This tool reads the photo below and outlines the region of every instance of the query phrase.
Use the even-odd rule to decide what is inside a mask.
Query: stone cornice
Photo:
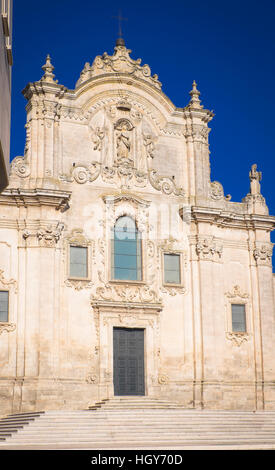
[[[60,210],[62,212],[69,208],[69,201],[71,196],[71,192],[67,191],[63,191],[50,189],[27,189],[11,188],[3,191],[0,195],[0,205],[14,205],[18,207],[21,206],[41,206],[43,205],[55,207],[56,210]]]
[[[85,93],[88,89],[97,87],[102,84],[113,84],[117,83],[121,89],[121,85],[130,85],[142,90],[143,93],[146,92],[150,95],[154,96],[161,105],[165,108],[167,113],[170,114],[175,111],[175,106],[172,102],[166,95],[163,91],[157,89],[152,85],[146,81],[141,78],[134,77],[130,77],[127,73],[115,73],[110,74],[102,74],[102,75],[90,78],[74,90],[68,90],[66,93],[66,98],[77,99],[81,95]]]
[[[91,302],[91,306],[95,309],[102,311],[110,312],[110,308],[114,310],[122,311],[129,310],[141,311],[144,313],[159,313],[163,309],[163,305],[161,303],[131,302],[120,302],[109,300],[111,301],[103,301],[95,300]]]
[[[264,230],[271,231],[275,229],[275,216],[262,215],[254,214],[250,214],[240,213],[234,212],[233,206],[231,212],[220,209],[203,207],[193,206],[191,208],[191,221],[198,222],[206,222],[220,226],[233,228],[256,229],[260,229]],[[181,217],[184,217],[185,208],[181,208],[179,212]]]
[[[146,208],[149,207],[151,202],[131,194],[124,193],[120,193],[122,194],[114,195],[110,194],[102,196],[103,201],[107,204],[113,204],[115,205],[121,202],[130,202],[136,205],[141,206]]]

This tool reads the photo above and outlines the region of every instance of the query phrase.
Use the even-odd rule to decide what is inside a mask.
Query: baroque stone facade
[[[11,106],[11,73],[13,61],[12,54],[12,34],[13,0],[0,0],[0,11],[1,15],[0,28],[0,107],[1,111],[0,128],[0,191],[2,191],[8,184],[9,163],[10,157],[10,128]]]
[[[130,57],[131,51],[119,40],[112,55],[97,56],[92,65],[87,62],[73,91],[56,82],[50,57],[46,59],[41,80],[27,85],[23,92],[27,102],[26,142],[24,155],[15,158],[11,164],[10,185],[0,196],[0,292],[8,292],[8,317],[0,322],[0,414],[21,411],[51,409],[82,409],[97,400],[114,396],[114,357],[113,336],[114,328],[144,330],[144,394],[153,397],[165,397],[191,408],[226,409],[275,409],[275,372],[274,349],[275,331],[274,286],[270,232],[275,228],[275,217],[270,216],[260,188],[261,175],[254,164],[250,172],[250,192],[241,203],[233,202],[230,195],[225,196],[221,183],[211,181],[209,160],[208,125],[214,114],[202,106],[197,85],[193,83],[190,102],[184,108],[176,108],[163,92],[157,76],[151,74],[150,67]],[[134,220],[141,240],[141,278],[137,281],[116,279],[112,273],[113,253],[112,232],[117,220],[125,216]],[[83,276],[71,275],[71,247],[85,249],[87,268]],[[179,281],[166,281],[166,255],[177,255]],[[241,327],[234,323],[232,304],[243,314]]]

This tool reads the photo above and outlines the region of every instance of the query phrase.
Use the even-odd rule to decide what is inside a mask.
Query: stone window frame
[[[91,270],[89,258],[90,258],[89,247],[88,245],[79,244],[75,243],[69,243],[68,250],[68,280],[74,280],[78,281],[85,280],[83,281],[91,280]],[[70,248],[73,247],[86,248],[87,250],[87,276],[84,277],[80,276],[71,275],[70,273],[71,261],[70,263],[71,252]]]
[[[3,331],[10,332],[15,330],[16,326],[16,324],[12,322],[14,316],[15,306],[15,295],[13,295],[17,293],[17,282],[13,279],[7,280],[4,276],[4,271],[0,269],[0,290],[3,291],[8,292],[8,321],[6,322],[0,322],[0,336]]]
[[[83,233],[83,229],[72,229],[70,236],[67,237],[66,242],[66,251],[67,255],[66,260],[66,279],[69,283],[71,282],[90,282],[92,279],[92,256],[93,252],[92,241],[86,238]],[[71,246],[87,248],[87,276],[83,277],[71,276],[70,271],[70,248]]]
[[[115,279],[112,278],[112,240],[110,236],[108,247],[108,277],[110,283],[120,284],[143,285],[147,283],[146,278],[146,273],[144,260],[146,255],[146,237],[143,236],[145,231],[140,225],[137,217],[130,211],[125,210],[120,213],[116,215],[115,219],[112,225],[109,226],[110,230],[113,230],[115,226],[118,219],[125,216],[131,218],[135,223],[137,229],[141,235],[140,239],[141,247],[141,280],[137,280]]]
[[[182,250],[170,249],[161,248],[161,266],[162,280],[162,284],[164,287],[183,288],[185,287],[184,268],[183,270],[184,264],[184,253]],[[179,255],[180,263],[180,283],[169,283],[165,282],[165,271],[164,256],[165,254],[178,255]]]
[[[8,317],[7,321],[1,321],[0,319],[0,324],[4,323],[6,323],[4,324],[9,323],[10,315],[10,291],[8,289],[4,288],[3,289],[0,285],[0,293],[3,292],[7,292],[8,294],[8,302],[7,317]]]
[[[230,340],[238,346],[247,341],[252,334],[252,312],[250,296],[246,293],[241,291],[240,286],[235,285],[231,291],[225,293],[226,302],[225,306],[226,314],[225,323],[226,321],[226,338]],[[239,331],[233,331],[232,318],[232,306],[233,304],[245,305],[245,313],[246,331],[243,332]]]
[[[243,302],[237,302],[233,301],[235,302],[231,302],[231,329],[232,333],[247,333],[247,303]],[[236,305],[234,306],[239,305],[237,306],[241,305],[244,306],[244,317],[245,329],[244,331],[238,330],[233,329],[233,311],[232,306]]]

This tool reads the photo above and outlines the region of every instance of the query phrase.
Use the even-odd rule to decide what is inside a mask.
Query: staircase
[[[179,405],[164,400],[152,399],[145,397],[117,397],[97,403],[86,410],[77,410],[71,411],[63,410],[16,414],[10,415],[0,421],[0,450],[17,449],[68,449],[72,450],[81,449],[163,449],[275,449],[275,411],[217,411],[186,409]]]

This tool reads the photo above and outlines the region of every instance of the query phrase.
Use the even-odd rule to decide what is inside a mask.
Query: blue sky
[[[211,179],[220,181],[224,187],[225,194],[232,194],[232,201],[240,201],[249,192],[249,171],[252,164],[256,162],[263,175],[261,186],[271,214],[275,215],[274,171],[275,149],[274,115],[275,103],[274,79],[275,65],[275,0],[233,0],[159,1],[141,0],[137,2],[122,1],[52,0],[43,3],[36,0],[14,0],[12,94],[11,157],[23,154],[25,137],[25,100],[21,92],[28,82],[39,80],[43,73],[41,69],[47,54],[51,55],[56,80],[69,88],[73,88],[86,61],[91,63],[95,56],[107,51],[111,55],[118,33],[118,22],[113,17],[121,10],[123,16],[129,19],[122,24],[125,43],[132,51],[132,57],[150,65],[152,74],[157,73],[163,85],[162,89],[177,107],[184,107],[188,102],[193,80],[197,82],[203,105],[216,113],[210,124]],[[271,240],[275,242],[274,233]]]

